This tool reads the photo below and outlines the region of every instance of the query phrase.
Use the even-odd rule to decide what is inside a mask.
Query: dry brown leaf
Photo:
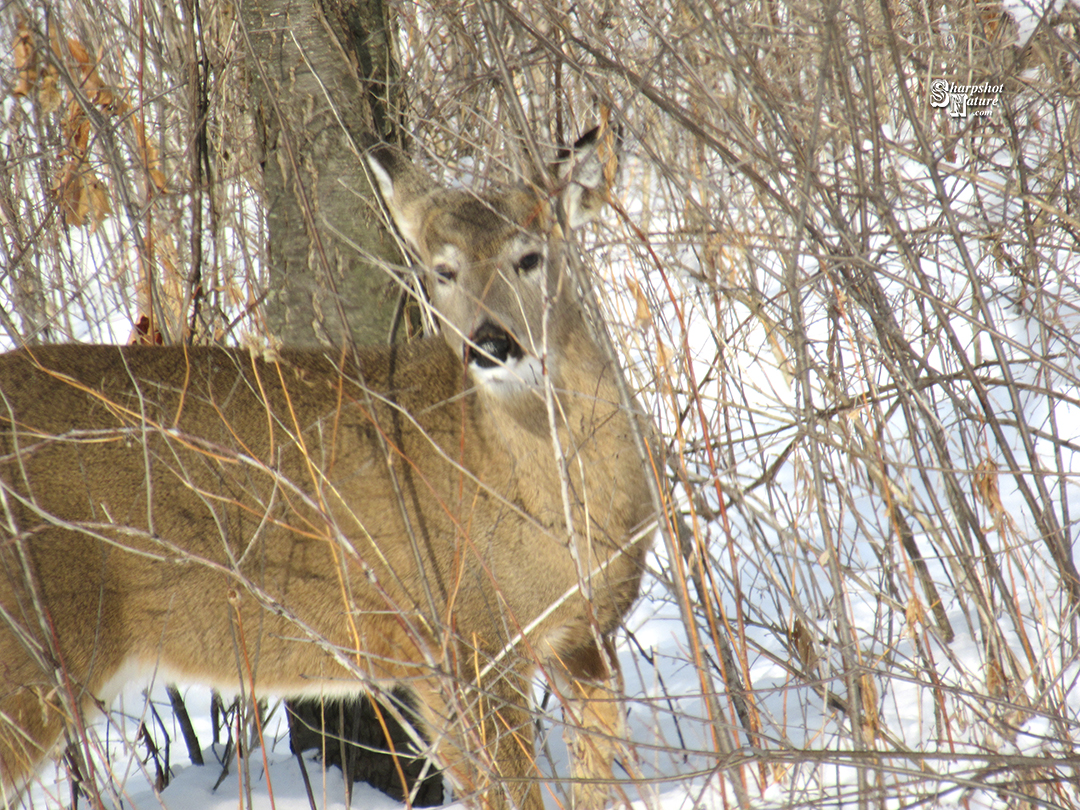
[[[63,169],[59,180],[55,182],[52,189],[55,200],[60,209],[63,220],[69,226],[80,227],[85,224],[89,209],[89,200],[82,175],[78,172],[78,163],[71,162]]]
[[[36,54],[32,34],[21,16],[18,21],[13,46],[13,61],[18,79],[11,93],[18,97],[26,96],[30,94],[37,80],[36,61]]]
[[[69,105],[61,124],[67,148],[78,156],[84,156],[89,144],[90,123],[78,102],[72,101]]]
[[[139,116],[135,116],[131,119],[132,123],[132,127],[136,145],[144,154],[144,160],[150,157],[149,151],[153,149],[152,145],[148,143],[145,132],[145,128],[143,123]]]
[[[81,43],[73,37],[68,38],[68,50],[72,57],[83,69],[87,70],[91,69],[91,58]]]
[[[136,117],[132,119],[132,124],[136,143],[142,153],[143,161],[151,181],[158,191],[164,193],[168,191],[167,179],[159,167],[158,151],[152,142],[146,138],[144,124]]]
[[[805,673],[812,674],[816,669],[818,662],[818,657],[816,652],[812,633],[797,615],[793,619],[790,632],[790,636],[797,655],[802,664]]]
[[[150,178],[154,185],[160,192],[165,193],[168,191],[167,180],[163,172],[155,168],[151,168],[149,171]]]
[[[77,63],[82,76],[82,88],[91,98],[103,84],[96,72],[96,60],[91,57],[82,44],[75,37],[70,37],[67,42],[68,50],[72,57]]]
[[[164,341],[162,335],[148,315],[142,314],[134,324],[128,340],[128,345],[163,345]]]
[[[105,112],[115,115],[121,116],[126,114],[131,109],[117,89],[103,84],[92,96],[92,101]]]
[[[672,361],[673,357],[672,351],[667,348],[663,342],[658,340],[656,346],[656,354],[658,370],[668,379],[673,375]]]
[[[980,501],[995,515],[1004,512],[1004,506],[1001,500],[998,485],[998,466],[989,459],[985,459],[978,466],[975,473],[976,494]]]
[[[1006,694],[1008,681],[1000,662],[997,657],[992,651],[988,651],[984,667],[987,694],[995,698],[999,698]]]
[[[53,71],[47,69],[42,79],[41,86],[38,95],[38,99],[43,113],[49,114],[60,108],[62,101],[62,97],[58,86],[59,76]]]
[[[906,621],[909,631],[913,635],[917,632],[918,628],[926,624],[925,608],[919,597],[913,596],[909,598],[906,608]]]
[[[639,284],[632,278],[626,275],[626,283],[634,298],[636,303],[635,322],[635,327],[641,328],[649,324],[652,319],[651,310],[647,299]]]
[[[84,183],[87,191],[89,214],[93,221],[91,231],[96,230],[97,226],[111,215],[112,211],[107,187],[92,173],[88,173]]]

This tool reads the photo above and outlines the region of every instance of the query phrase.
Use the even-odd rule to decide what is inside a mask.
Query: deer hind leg
[[[20,600],[0,593],[0,625],[0,807],[5,807],[34,776],[42,761],[54,754],[66,728],[72,728],[78,734],[85,729],[87,715],[93,720],[97,712],[97,695],[107,679],[120,669],[121,648],[95,645],[95,638],[108,634],[98,626],[97,614],[88,612],[91,619],[59,611],[50,612],[40,619],[32,618],[31,610],[21,610]],[[57,626],[72,629],[65,638],[75,640],[65,646],[55,634]],[[46,629],[35,632],[31,626],[36,620]],[[53,637],[43,642],[42,637],[50,633]],[[27,617],[29,623],[21,622],[18,617]],[[0,578],[3,574],[3,563],[0,559]]]
[[[11,791],[17,793],[33,775],[39,764],[54,747],[64,728],[63,714],[60,709],[58,696],[54,694],[50,697],[44,689],[20,687],[9,693],[5,693],[6,687],[0,685],[0,771],[1,797]]]
[[[625,741],[627,735],[622,703],[623,679],[612,641],[605,638],[601,647],[594,644],[584,647],[561,659],[562,676],[569,680],[569,693],[565,695],[564,711],[567,723],[567,743],[570,754],[574,810],[595,810],[607,805],[615,785],[614,764],[616,757],[626,761],[629,754]]]
[[[20,791],[34,775],[41,762],[53,752],[71,716],[72,700],[66,700],[61,688],[35,657],[18,641],[8,627],[0,626],[0,798],[7,800]]]
[[[483,688],[453,688],[453,695],[448,703],[446,691],[452,678],[430,679],[413,684],[422,717],[439,759],[449,778],[469,806],[475,805],[490,810],[517,808],[521,810],[542,810],[543,804],[535,766],[534,731],[531,714],[528,710],[529,679],[518,673],[508,673],[489,683]]]

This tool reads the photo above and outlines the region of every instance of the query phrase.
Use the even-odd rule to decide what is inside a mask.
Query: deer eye
[[[516,263],[515,268],[518,273],[527,273],[537,268],[540,264],[542,260],[542,253],[534,251],[523,255]]]
[[[435,274],[436,278],[439,283],[450,283],[456,281],[458,275],[456,270],[447,263],[438,263],[432,268],[432,272]]]

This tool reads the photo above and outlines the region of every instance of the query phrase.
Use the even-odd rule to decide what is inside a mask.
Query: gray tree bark
[[[244,0],[240,14],[248,47],[250,84],[257,104],[256,134],[261,140],[266,210],[269,235],[268,255],[270,286],[264,308],[270,333],[289,346],[338,346],[350,339],[362,345],[388,341],[399,288],[382,268],[365,259],[365,253],[398,264],[402,256],[379,222],[374,196],[359,153],[374,138],[395,139],[396,108],[391,97],[395,70],[382,0],[273,0]]]

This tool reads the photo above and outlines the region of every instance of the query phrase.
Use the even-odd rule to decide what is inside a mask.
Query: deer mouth
[[[490,321],[486,321],[469,336],[465,349],[465,363],[473,363],[482,368],[492,368],[512,360],[519,360],[523,358],[524,352],[521,346],[508,331]]]

